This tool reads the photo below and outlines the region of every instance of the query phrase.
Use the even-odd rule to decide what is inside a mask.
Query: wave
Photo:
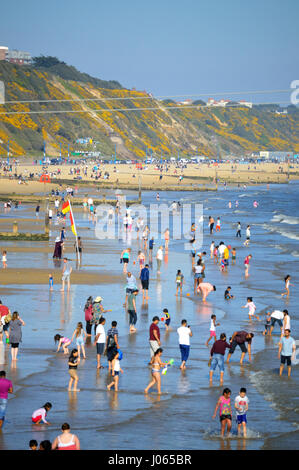
[[[299,235],[296,233],[273,227],[273,226],[267,224],[263,224],[262,227],[272,233],[277,233],[289,239],[294,240],[299,240]]]
[[[273,222],[277,222],[291,225],[295,225],[299,224],[299,218],[297,217],[288,216],[284,214],[277,214],[276,216],[275,214],[271,220]]]

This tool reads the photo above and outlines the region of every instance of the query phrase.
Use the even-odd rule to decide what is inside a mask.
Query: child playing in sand
[[[110,390],[114,385],[114,389],[117,393],[118,389],[119,377],[119,372],[123,373],[123,371],[120,366],[119,352],[116,349],[114,357],[112,361],[112,375],[113,379],[111,383],[108,386],[107,384],[107,389]]]
[[[224,296],[225,300],[233,299],[234,297],[231,293],[230,295],[231,287],[232,286],[228,286],[226,290],[225,291]]]
[[[56,344],[58,341],[58,346],[56,352],[59,352],[61,345],[62,347],[65,355],[69,353],[68,347],[71,343],[71,341],[66,337],[57,334],[54,336],[54,340]]]

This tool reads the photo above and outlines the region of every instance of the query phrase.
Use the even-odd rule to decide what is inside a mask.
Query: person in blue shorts
[[[239,394],[235,399],[235,403],[236,415],[237,421],[238,435],[241,435],[241,426],[243,429],[243,436],[246,437],[247,429],[246,431],[247,417],[246,413],[248,409],[249,400],[247,396],[246,395],[246,388],[241,388]]]

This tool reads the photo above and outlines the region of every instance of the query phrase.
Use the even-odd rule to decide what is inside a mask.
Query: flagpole
[[[76,247],[77,255],[78,265],[80,265],[80,257],[78,243],[78,239],[76,227],[72,209],[70,200],[68,198],[70,209],[70,211],[72,219],[75,232],[76,242]]]

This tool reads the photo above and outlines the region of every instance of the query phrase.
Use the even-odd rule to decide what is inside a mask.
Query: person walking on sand
[[[52,450],[80,450],[80,443],[78,437],[75,435],[70,433],[70,426],[68,423],[64,423],[61,428],[62,430],[62,434],[56,437],[52,445]]]
[[[160,337],[160,330],[158,326],[159,321],[159,317],[158,316],[154,316],[152,320],[152,325],[151,323],[149,331],[150,339],[149,337],[151,359],[152,358],[156,350],[161,346]]]
[[[202,301],[206,303],[206,299],[210,292],[215,291],[216,291],[216,286],[209,283],[200,283],[197,288],[198,292],[200,292],[202,296]]]
[[[68,387],[68,391],[72,391],[72,386],[74,383],[73,390],[74,392],[78,392],[81,390],[77,388],[78,380],[77,368],[80,361],[79,357],[78,356],[78,351],[77,349],[73,349],[70,356],[69,357],[68,362],[70,379]]]
[[[181,360],[182,362],[180,366],[180,369],[186,369],[186,362],[188,359],[190,351],[190,339],[193,335],[193,334],[189,325],[187,327],[187,320],[183,319],[181,322],[181,327],[178,328],[177,331],[179,338],[179,344],[181,355]]]
[[[295,356],[296,349],[296,345],[295,341],[290,335],[290,330],[286,328],[284,336],[280,339],[279,346],[278,356],[281,360],[280,368],[279,372],[279,376],[282,376],[282,374],[284,367],[285,363],[287,363],[288,375],[289,378],[291,375],[291,363],[293,354]]]
[[[3,269],[6,269],[7,267],[7,251],[5,250],[3,250],[2,255],[2,259]]]
[[[62,287],[60,291],[63,292],[64,292],[65,286],[65,281],[67,281],[67,289],[69,292],[70,288],[70,276],[72,271],[72,267],[70,266],[68,262],[69,260],[66,258],[64,258],[63,261],[62,280]]]
[[[101,357],[104,353],[106,340],[106,335],[104,327],[106,321],[104,317],[99,318],[99,323],[96,329],[96,334],[95,338],[94,343],[97,349],[97,369],[102,369],[103,367],[101,364]]]

